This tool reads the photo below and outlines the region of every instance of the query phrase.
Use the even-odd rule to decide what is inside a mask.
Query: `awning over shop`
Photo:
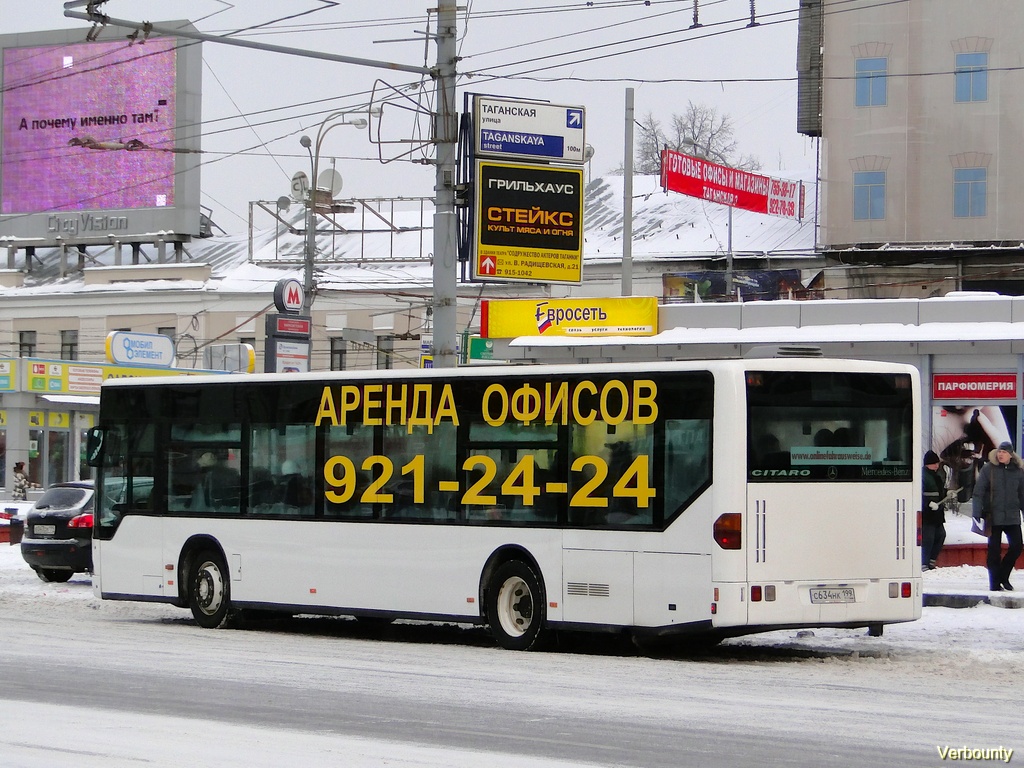
[[[100,396],[74,395],[38,395],[45,400],[57,404],[79,405],[88,406],[98,406],[100,402]]]

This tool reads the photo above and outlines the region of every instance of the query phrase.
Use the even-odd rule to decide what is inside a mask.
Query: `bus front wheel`
[[[226,567],[222,558],[214,551],[201,551],[192,561],[188,581],[188,595],[191,612],[199,625],[205,628],[220,628],[226,625],[230,604],[230,587]]]
[[[492,633],[499,645],[510,650],[531,650],[539,647],[543,636],[546,616],[543,592],[539,578],[533,568],[521,561],[513,560],[500,565],[492,575],[487,593],[487,619]]]

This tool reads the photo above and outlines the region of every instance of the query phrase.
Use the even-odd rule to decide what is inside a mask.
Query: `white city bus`
[[[108,477],[124,478],[130,491],[119,504],[100,498],[94,533],[94,591],[103,599],[159,601],[190,608],[199,625],[218,628],[243,609],[487,624],[503,648],[531,650],[552,630],[569,629],[717,638],[775,628],[870,627],[918,619],[921,612],[918,443],[920,434],[918,373],[910,366],[859,361],[761,359],[630,365],[514,366],[445,370],[349,372],[107,381],[102,387],[100,425],[90,434],[89,451],[102,490]]]

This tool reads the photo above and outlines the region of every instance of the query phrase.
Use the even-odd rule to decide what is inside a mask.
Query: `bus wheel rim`
[[[530,630],[533,616],[533,597],[528,584],[522,578],[514,577],[506,580],[500,588],[497,601],[497,611],[502,630],[511,637],[520,637]]]
[[[215,564],[207,562],[200,567],[197,575],[196,592],[198,605],[205,614],[212,615],[216,613],[222,605],[224,597],[224,587],[223,578],[219,568]]]

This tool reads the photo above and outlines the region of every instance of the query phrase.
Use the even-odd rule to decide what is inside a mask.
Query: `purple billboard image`
[[[9,48],[3,50],[2,155],[0,159],[0,214],[173,207],[175,183],[176,66],[175,40],[155,38],[133,45],[125,40]]]

